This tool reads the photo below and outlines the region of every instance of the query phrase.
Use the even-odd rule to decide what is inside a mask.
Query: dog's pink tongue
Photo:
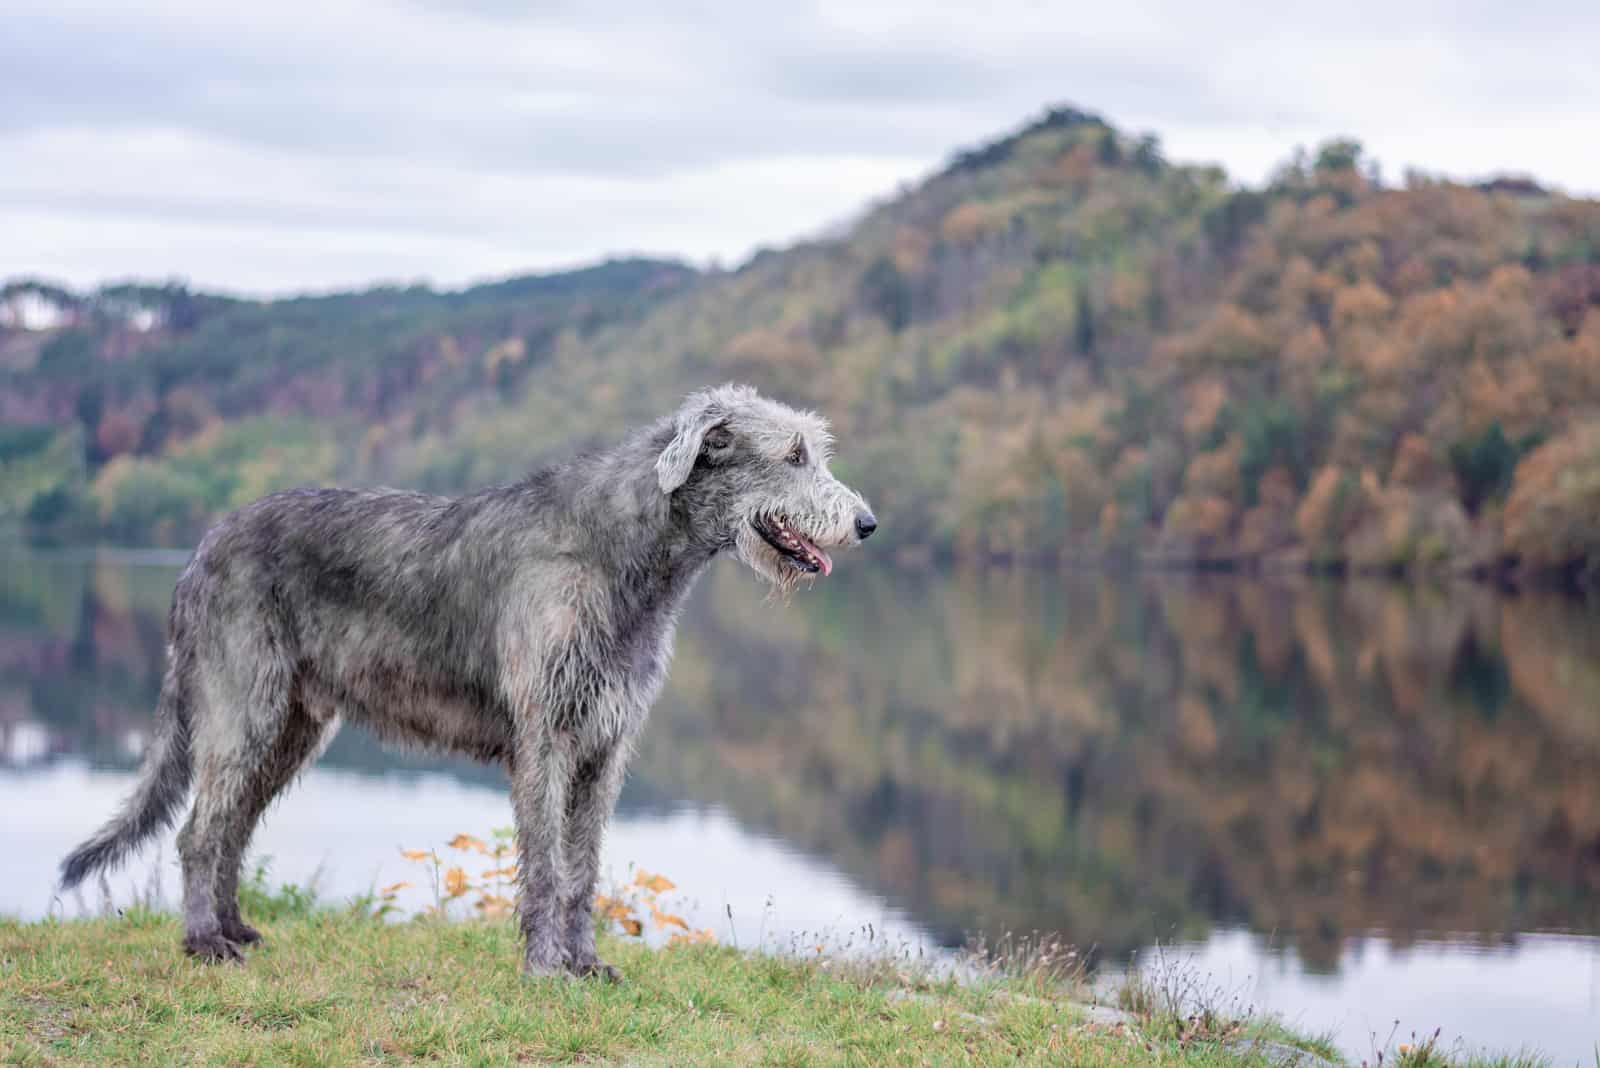
[[[832,562],[829,555],[808,538],[796,531],[796,537],[803,545],[819,562],[822,574],[826,577],[831,574]]]

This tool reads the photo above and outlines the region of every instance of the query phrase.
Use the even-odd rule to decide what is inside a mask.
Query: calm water
[[[876,568],[859,556],[787,607],[768,605],[752,577],[721,563],[696,593],[681,629],[672,682],[646,733],[606,855],[615,876],[634,864],[672,876],[691,919],[743,944],[792,944],[826,930],[839,940],[868,923],[894,941],[936,952],[975,931],[1050,931],[1095,951],[1108,972],[1158,940],[1217,987],[1312,1030],[1331,1030],[1358,1061],[1386,1039],[1434,1029],[1467,1047],[1539,1047],[1564,1064],[1594,1065],[1600,1027],[1600,611],[1567,599],[1353,584],[1031,575],[949,576]],[[33,916],[49,910],[54,861],[105,817],[130,783],[159,682],[165,608],[180,560],[8,555],[0,578],[0,854],[8,857],[0,911]],[[510,822],[499,772],[387,754],[351,729],[267,819],[255,845],[280,881],[311,879],[335,898],[416,874],[397,852]],[[170,901],[176,885],[170,839],[112,885],[118,899],[158,881]]]

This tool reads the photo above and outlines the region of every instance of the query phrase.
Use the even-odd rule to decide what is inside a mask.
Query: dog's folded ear
[[[729,414],[723,405],[703,393],[691,396],[677,414],[675,421],[676,433],[658,457],[655,467],[662,493],[670,494],[688,480],[703,447],[724,448],[731,444],[731,434],[724,425]]]

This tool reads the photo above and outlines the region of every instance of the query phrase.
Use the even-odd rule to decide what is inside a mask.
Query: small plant
[[[1489,1054],[1466,1052],[1459,1050],[1453,1054],[1439,1048],[1442,1030],[1437,1028],[1430,1034],[1420,1037],[1413,1031],[1409,1042],[1393,1043],[1400,1025],[1398,1019],[1380,1048],[1373,1033],[1374,1053],[1370,1060],[1363,1060],[1361,1068],[1386,1068],[1391,1064],[1396,1068],[1548,1068],[1550,1061],[1543,1055],[1525,1050],[1510,1054]],[[1597,1050],[1597,1068],[1600,1068],[1600,1050]]]
[[[435,849],[400,850],[403,858],[426,866],[434,901],[425,914],[447,919],[451,904],[475,893],[474,908],[486,918],[504,918],[513,912],[514,901],[509,892],[517,870],[511,855],[514,850],[512,830],[501,828],[492,832],[493,844],[466,833],[458,834],[447,843],[447,848],[464,853],[473,853],[488,859],[492,866],[472,876],[463,864],[447,864]],[[380,913],[398,911],[394,903],[398,892],[412,885],[403,881],[379,889]]]
[[[613,925],[619,932],[632,937],[644,937],[647,919],[652,928],[658,931],[672,930],[667,939],[667,945],[711,943],[717,941],[709,927],[694,931],[681,916],[668,912],[661,907],[660,896],[677,888],[666,876],[639,869],[630,883],[613,889],[610,894],[598,894],[594,905],[597,918],[602,924]]]
[[[994,941],[981,936],[969,939],[962,951],[962,962],[976,973],[992,977],[1002,976],[1039,991],[1054,989],[1080,989],[1084,987],[1090,956],[1053,936],[1036,931],[1022,936],[1007,931]]]
[[[269,882],[271,857],[263,857],[256,862],[248,877],[242,880],[239,889],[240,909],[245,915],[269,922],[285,919],[309,916],[319,908],[318,876],[315,872],[305,886],[286,884],[274,888]]]
[[[422,915],[435,918],[450,918],[453,904],[468,897],[479,916],[490,921],[508,918],[515,912],[515,889],[518,866],[514,858],[515,844],[513,828],[496,828],[488,841],[462,832],[445,844],[447,849],[484,858],[490,865],[473,874],[465,863],[451,863],[435,849],[401,849],[401,857],[424,866],[434,902]],[[647,929],[668,932],[667,945],[713,943],[717,939],[709,928],[693,930],[684,918],[662,907],[661,896],[675,890],[675,884],[665,876],[639,869],[630,883],[597,895],[594,904],[596,920],[623,935],[642,939]],[[399,912],[398,894],[413,884],[404,880],[375,890],[371,914],[381,917]]]
[[[1192,1042],[1225,1043],[1244,1037],[1256,1013],[1254,1006],[1244,1003],[1238,994],[1212,982],[1210,977],[1200,973],[1191,960],[1171,958],[1162,944],[1156,943],[1154,962],[1144,966],[1135,965],[1118,994],[1118,1006],[1138,1018],[1153,1035],[1176,1040],[1181,1046]]]
[[[1400,1026],[1397,1020],[1382,1048],[1377,1049],[1370,1064],[1377,1068],[1393,1063],[1394,1068],[1449,1068],[1452,1061],[1437,1049],[1442,1031],[1437,1028],[1432,1034],[1420,1039],[1413,1031],[1410,1042],[1393,1043],[1393,1039]],[[1363,1068],[1370,1063],[1363,1060]],[[1393,1056],[1389,1052],[1392,1044]]]

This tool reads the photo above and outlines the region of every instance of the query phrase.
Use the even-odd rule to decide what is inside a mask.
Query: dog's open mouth
[[[824,576],[831,574],[832,562],[828,554],[793,526],[786,517],[758,517],[751,520],[751,524],[761,537],[793,566],[799,570],[811,574],[820,573]]]

